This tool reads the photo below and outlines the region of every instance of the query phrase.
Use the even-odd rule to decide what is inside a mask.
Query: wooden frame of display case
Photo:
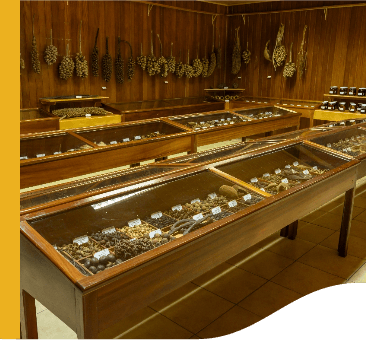
[[[37,108],[32,108],[28,109],[20,109],[20,134],[36,133],[41,132],[59,130],[59,118],[46,113],[44,113]],[[30,117],[24,118],[24,117],[28,112]]]
[[[100,273],[87,277],[82,274],[62,256],[29,224],[32,220],[86,205],[136,190],[137,185],[49,208],[41,211],[21,216],[20,228],[21,298],[21,328],[23,338],[37,338],[35,298],[77,333],[78,338],[97,338],[99,333],[152,302],[167,294],[262,240],[273,233],[341,194],[346,192],[339,247],[339,255],[346,256],[357,171],[359,161],[354,159],[327,172],[277,195],[266,198],[253,206],[205,226],[173,241]],[[233,182],[233,177],[216,170],[215,167],[226,164],[229,160],[220,160],[214,163],[193,169],[187,169],[177,174],[168,174],[152,181],[152,186],[205,170],[213,171],[219,176]],[[231,161],[244,160],[264,153],[256,152],[235,157]],[[280,147],[274,146],[273,151],[304,143],[291,141]],[[174,275],[179,267],[181,275]]]

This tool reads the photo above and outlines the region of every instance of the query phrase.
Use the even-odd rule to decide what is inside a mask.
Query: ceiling
[[[240,1],[232,0],[224,1],[208,0],[210,1],[202,0],[197,0],[197,1],[209,3],[221,5],[228,6],[239,5],[243,5],[255,3],[268,2],[269,2],[273,0],[255,1]]]

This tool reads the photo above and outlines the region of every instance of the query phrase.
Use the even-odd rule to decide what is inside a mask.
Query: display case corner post
[[[288,234],[288,239],[293,240],[295,240],[297,235],[298,225],[298,220],[297,220],[293,222],[289,225]]]
[[[355,192],[355,186],[345,192],[345,196],[343,212],[341,224],[339,242],[338,246],[338,250],[339,256],[343,257],[347,257],[348,247],[348,242],[351,225],[352,216]]]
[[[288,237],[288,235],[289,225],[288,225],[284,227],[280,230],[280,236],[283,237]]]
[[[21,288],[20,291],[20,317],[21,335],[22,339],[38,339],[37,321],[36,314],[35,299],[29,294]]]

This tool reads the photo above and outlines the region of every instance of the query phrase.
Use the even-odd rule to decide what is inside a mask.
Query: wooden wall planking
[[[240,33],[242,51],[245,47],[244,41],[249,40],[249,46],[252,54],[250,63],[246,66],[242,65],[241,70],[237,76],[232,75],[228,69],[227,83],[231,84],[235,81],[239,82],[239,87],[245,88],[245,94],[251,96],[257,96],[311,100],[323,100],[323,94],[328,92],[330,86],[347,86],[366,87],[366,81],[366,7],[353,7],[349,8],[329,8],[327,12],[327,20],[325,20],[324,11],[320,10],[275,13],[252,15],[246,16],[245,26],[241,16],[229,16],[229,31],[227,53],[232,53],[234,40],[234,28],[241,26]],[[271,63],[262,56],[266,43],[270,38],[270,52],[272,53],[280,23],[285,24],[284,44],[288,53],[287,60],[289,62],[289,49],[293,41],[292,61],[296,62],[302,39],[304,25],[308,26],[306,34],[307,69],[301,80],[297,75],[287,80],[283,76],[283,66],[275,70]],[[305,1],[282,1],[229,7],[229,14],[242,13],[252,13],[330,5],[349,4],[351,2]]]
[[[131,82],[126,79],[126,67],[130,53],[128,45],[122,43],[121,49],[125,64],[125,84],[116,84],[114,71],[110,83],[104,82],[101,76],[93,78],[90,67],[90,55],[93,48],[96,31],[100,28],[98,43],[100,62],[106,51],[105,38],[109,36],[109,52],[115,59],[118,35],[132,44],[134,58],[140,55],[141,43],[143,43],[143,55],[150,54],[150,30],[154,31],[154,53],[159,58],[160,48],[156,33],[160,34],[163,45],[163,54],[169,57],[171,45],[173,41],[173,54],[178,62],[181,49],[183,62],[187,62],[187,51],[190,50],[190,61],[196,57],[199,42],[199,57],[203,58],[206,50],[209,58],[213,42],[212,17],[208,15],[155,6],[148,17],[148,4],[128,1],[21,1],[21,23],[20,48],[27,67],[21,73],[21,108],[37,107],[39,97],[76,94],[92,94],[109,96],[108,102],[123,102],[204,95],[204,89],[224,83],[231,87],[234,82],[245,89],[245,94],[255,96],[320,100],[331,85],[366,87],[365,27],[366,19],[365,7],[329,9],[326,21],[322,10],[262,14],[246,16],[245,24],[241,16],[218,15],[215,21],[215,47],[217,47],[220,33],[222,52],[222,64],[210,78],[180,79],[171,74],[165,79],[158,76],[150,77],[136,65],[134,78]],[[270,39],[270,51],[272,52],[280,23],[285,23],[285,36],[284,43],[288,52],[293,41],[292,60],[296,61],[302,38],[303,27],[307,23],[306,48],[308,53],[306,74],[301,80],[297,76],[287,80],[282,76],[283,66],[274,70],[272,64],[264,59],[263,54],[266,41]],[[224,14],[260,12],[350,3],[346,1],[278,1],[228,7],[196,1],[159,1],[165,5]],[[75,56],[79,49],[78,30],[82,19],[82,50],[88,61],[90,75],[85,80],[74,76],[66,82],[58,77],[58,66],[66,50],[66,40],[70,43],[71,54]],[[241,49],[245,50],[248,41],[252,61],[247,65],[243,64],[237,77],[231,74],[231,65],[235,28],[240,26]],[[40,75],[34,73],[31,67],[32,18],[35,14],[35,30],[42,71]],[[60,55],[56,64],[49,66],[43,61],[43,52],[49,41],[51,27],[53,31],[54,43]],[[102,90],[102,86],[106,86],[108,90]]]

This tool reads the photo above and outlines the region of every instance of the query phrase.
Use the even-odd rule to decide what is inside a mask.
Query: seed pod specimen
[[[79,53],[76,54],[76,74],[78,77],[85,78],[88,76],[88,65],[87,61],[85,57],[82,53],[81,44],[81,31],[82,21],[80,25],[79,36]]]
[[[292,62],[292,50],[293,42],[291,43],[290,52],[290,57],[289,62],[285,64],[283,72],[283,76],[286,78],[289,78],[293,76],[296,71],[296,67],[295,63]]]
[[[284,24],[281,24],[279,29],[278,32],[276,40],[276,45],[274,49],[272,59],[275,70],[277,66],[282,66],[286,59],[287,55],[284,45],[280,45],[284,35]]]
[[[50,31],[50,37],[51,41],[50,45],[47,46],[44,53],[44,57],[45,61],[49,66],[56,62],[57,60],[58,53],[57,48],[53,45],[52,32],[52,28]]]
[[[269,61],[273,61],[272,60],[270,56],[270,51],[268,47],[270,42],[270,40],[268,40],[265,47],[264,52],[264,58]]]
[[[221,67],[221,55],[222,51],[220,43],[220,33],[219,36],[219,46],[216,50],[216,60],[217,68],[220,69]]]
[[[175,75],[179,78],[180,78],[184,75],[185,71],[185,67],[181,61],[181,51],[180,49],[180,54],[179,63],[176,63]]]
[[[64,118],[68,118],[84,116],[87,114],[96,115],[106,115],[110,113],[102,108],[96,107],[83,107],[81,108],[67,108],[55,110],[52,111],[52,114],[56,116]]]
[[[161,77],[167,77],[168,75],[168,69],[167,60],[163,57],[163,53],[161,40],[159,34],[157,34],[158,40],[159,38],[160,46],[160,56],[157,62],[160,70]]]
[[[247,43],[247,49],[243,51],[242,56],[242,58],[245,64],[248,64],[250,61],[251,57],[251,53],[248,48],[248,41]]]
[[[167,60],[168,72],[173,73],[175,72],[175,68],[176,64],[175,58],[172,54],[173,42],[171,44],[171,54],[169,58]]]
[[[66,56],[64,56],[60,65],[59,66],[59,75],[61,79],[67,80],[71,77],[72,77],[75,65],[73,60],[72,59],[69,55],[69,44],[67,44],[66,51]]]
[[[202,73],[203,69],[203,65],[201,61],[198,56],[199,46],[198,44],[197,58],[193,60],[192,66],[193,68],[193,77],[197,77]]]
[[[216,55],[214,51],[215,32],[214,27],[214,23],[213,26],[213,39],[212,52],[210,56],[210,62],[208,67],[208,71],[206,77],[208,77],[212,75],[215,69],[216,65]]]
[[[306,69],[307,57],[307,52],[304,52],[303,47],[304,47],[306,30],[307,29],[307,25],[305,25],[303,33],[303,39],[301,43],[300,51],[298,53],[297,60],[297,64],[299,77],[302,77],[303,74]]]
[[[205,57],[201,60],[203,68],[202,72],[201,73],[202,77],[207,77],[208,73],[209,64],[209,60],[206,58],[207,54],[207,45],[205,48]]]
[[[93,76],[98,77],[99,75],[99,58],[99,53],[97,45],[97,41],[99,32],[99,28],[98,27],[95,39],[95,44],[92,53],[91,57],[92,61],[91,65],[92,67],[92,72]]]
[[[141,55],[137,57],[137,64],[143,69],[141,70],[145,70],[147,65],[147,57],[143,55],[142,44],[141,42]]]
[[[23,58],[20,57],[20,69],[25,69],[25,63],[23,59]],[[21,57],[21,52],[20,55]]]
[[[160,66],[159,68],[155,55],[154,57],[153,44],[153,31],[151,31],[151,54],[148,56],[147,61],[147,69],[149,76],[151,76],[159,73],[160,71]]]
[[[190,79],[191,78],[193,77],[194,71],[192,66],[190,65],[189,60],[189,49],[188,51],[188,59],[187,64],[184,65],[184,70],[186,77]]]
[[[127,71],[128,79],[131,81],[134,75],[135,69],[135,61],[133,57],[133,54],[131,44],[127,41],[123,41],[129,45],[131,54],[129,60],[128,59]]]
[[[36,38],[34,34],[34,17],[33,15],[32,26],[32,35],[33,33],[32,40],[31,57],[32,63],[32,67],[35,73],[40,74],[41,71],[40,66],[39,54],[38,52]]]
[[[102,76],[105,81],[108,82],[110,81],[112,74],[112,58],[108,50],[108,37],[106,37],[106,54],[103,56],[102,61]]]
[[[120,84],[124,83],[124,60],[122,59],[120,47],[121,40],[119,36],[118,38],[117,57],[116,56],[115,64],[116,82]]]
[[[234,30],[236,30],[235,39],[235,43],[233,52],[232,57],[232,68],[231,73],[235,75],[239,73],[241,66],[241,49],[239,37],[239,31],[240,27]]]

